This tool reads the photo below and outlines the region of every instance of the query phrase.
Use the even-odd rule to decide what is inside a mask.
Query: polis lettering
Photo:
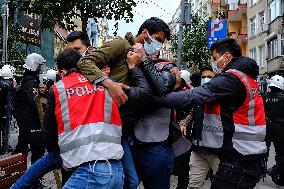
[[[81,97],[87,95],[93,94],[93,93],[101,91],[105,91],[104,87],[100,86],[97,86],[93,85],[93,89],[91,89],[87,86],[89,85],[85,85],[83,86],[78,86],[75,88],[70,88],[66,89],[66,93],[68,100],[71,99],[72,95],[77,95],[75,96]]]

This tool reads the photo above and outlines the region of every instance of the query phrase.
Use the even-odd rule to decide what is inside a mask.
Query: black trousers
[[[264,164],[262,161],[256,162],[242,163],[234,162],[234,163],[223,161],[221,159],[221,161],[218,167],[218,170],[213,180],[211,187],[211,189],[253,189],[259,181],[264,171]]]
[[[270,128],[271,130],[271,140],[273,143],[275,150],[275,156],[276,166],[274,166],[274,173],[272,176],[272,180],[278,185],[284,186],[284,136],[283,138],[284,130],[284,125],[272,125],[274,126]]]
[[[12,154],[21,153],[23,154],[28,153],[28,146],[30,143],[31,157],[31,162],[32,164],[44,155],[45,151],[45,146],[43,142],[39,140],[35,140],[31,142],[31,138],[34,138],[28,134],[28,132],[20,127],[19,126],[19,131],[18,142],[15,149]]]

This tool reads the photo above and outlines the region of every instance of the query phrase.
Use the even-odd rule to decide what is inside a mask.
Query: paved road
[[[277,186],[274,184],[269,176],[268,176],[264,178],[264,181],[262,180],[259,182],[255,188],[256,189],[273,189],[277,188],[284,189],[284,187],[281,187]],[[44,185],[49,186],[49,188],[54,189],[56,189],[55,181],[54,177],[52,173],[49,173],[44,176]],[[18,130],[15,126],[15,128],[12,128],[12,130],[10,138],[10,144],[12,148],[15,148],[17,141],[18,134]],[[274,155],[275,152],[273,147],[272,146],[270,153],[270,155],[268,163],[268,168],[272,167],[275,164]],[[171,181],[171,189],[175,189],[177,185],[177,178],[176,176],[172,176]],[[206,180],[204,184],[203,189],[209,189],[210,187],[210,181]],[[142,183],[140,187],[139,185],[139,189],[143,189]]]

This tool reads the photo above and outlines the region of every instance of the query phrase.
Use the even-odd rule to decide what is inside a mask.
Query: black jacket
[[[17,91],[13,100],[13,114],[16,120],[19,127],[26,132],[26,137],[29,142],[37,142],[42,141],[41,128],[41,126],[37,109],[36,104],[34,98],[34,94],[33,92],[34,88],[38,89],[39,82],[37,73],[26,70],[23,76],[22,84],[19,90]]]
[[[159,58],[157,61],[151,62],[144,62],[142,69],[154,93],[159,96],[164,95],[170,92],[174,89],[176,82],[176,80],[175,75],[170,72],[171,68],[176,67],[173,63],[165,61],[161,62],[159,62]]]
[[[264,155],[253,155],[245,156],[237,152],[232,146],[232,138],[234,131],[233,112],[243,104],[246,98],[246,91],[245,87],[238,77],[226,71],[230,69],[235,69],[240,71],[246,74],[250,77],[254,79],[258,76],[259,70],[258,66],[254,60],[246,57],[241,57],[239,58],[234,58],[226,67],[222,72],[223,73],[218,74],[209,82],[200,87],[194,88],[193,90],[184,92],[172,93],[167,95],[158,101],[160,103],[165,106],[169,108],[184,109],[189,109],[195,106],[202,106],[207,103],[218,102],[221,106],[221,116],[224,133],[224,137],[223,146],[219,155],[219,159],[226,159],[230,161],[240,161],[261,159]],[[202,119],[197,121],[202,122]]]
[[[0,80],[0,129],[2,126],[1,127],[3,120],[1,120],[5,117],[9,117],[10,120],[12,116],[12,111],[11,113],[12,107],[12,98],[14,94],[14,89],[12,80],[6,79],[2,79],[4,80]]]

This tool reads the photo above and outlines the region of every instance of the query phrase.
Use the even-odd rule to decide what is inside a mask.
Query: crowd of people
[[[56,70],[50,69],[43,75],[46,61],[41,55],[33,53],[26,57],[20,88],[13,81],[13,67],[6,65],[2,67],[0,84],[1,106],[1,152],[7,152],[9,147],[8,143],[9,125],[13,114],[19,128],[18,144],[11,154],[21,153],[27,156],[29,148],[31,152],[31,165],[25,173],[11,188],[39,188],[42,176],[51,171],[54,172],[57,183],[66,189],[82,188],[136,189],[142,181],[144,189],[170,189],[170,176],[174,174],[178,176],[178,189],[188,188],[201,189],[207,176],[211,179],[211,189],[252,189],[267,172],[277,185],[284,185],[284,146],[282,134],[284,129],[284,77],[276,75],[269,80],[269,92],[261,96],[256,78],[259,74],[259,68],[254,59],[242,56],[240,45],[235,40],[230,38],[217,41],[210,48],[213,62],[207,66],[200,67],[199,71],[192,73],[186,70],[179,70],[174,63],[158,56],[165,40],[170,40],[170,28],[164,21],[153,16],[141,25],[135,37],[128,33],[125,38],[116,38],[97,49],[93,49],[87,34],[79,31],[71,32],[67,37],[67,47],[56,57]],[[275,148],[276,165],[267,171],[266,163],[272,141]]]

